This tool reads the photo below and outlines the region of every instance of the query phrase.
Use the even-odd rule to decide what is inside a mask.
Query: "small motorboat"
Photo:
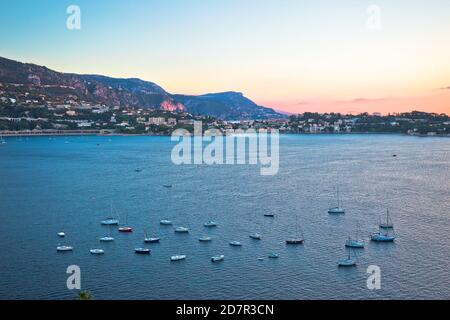
[[[138,254],[150,254],[151,252],[151,250],[147,248],[135,248],[135,253]]]
[[[213,256],[211,259],[211,261],[215,263],[215,262],[219,262],[224,260],[225,256],[223,255],[219,255],[217,256]]]
[[[118,227],[118,231],[124,233],[130,233],[134,230],[130,227],[120,227],[119,229]]]
[[[345,243],[345,247],[351,248],[362,249],[365,247],[364,242],[362,241],[356,240],[349,237],[346,241]]]
[[[202,236],[204,237],[200,237],[199,240],[201,242],[208,242],[212,241],[212,238],[208,236]]]
[[[59,232],[57,235],[60,237],[64,237],[67,235],[63,232]]]
[[[172,185],[170,184],[164,184],[163,187],[166,188],[172,188]]]
[[[273,218],[276,216],[272,213],[266,213],[265,212],[264,217],[269,217]]]
[[[231,241],[229,244],[232,246],[239,247],[243,245],[238,241]]]
[[[176,229],[175,227],[175,232],[178,233],[189,233],[189,229],[184,227],[177,227]]]
[[[186,259],[186,255],[173,255],[175,256],[171,256],[170,260],[173,261],[179,261],[184,260]]]
[[[342,260],[338,261],[338,266],[341,267],[349,267],[356,266],[356,260],[352,258],[351,259],[350,253],[351,255],[350,251],[349,254],[347,258]]]
[[[90,253],[96,255],[100,255],[105,253],[103,249],[92,249],[91,248]]]
[[[264,261],[264,258],[262,257],[258,257],[257,260],[260,261]]]
[[[338,207],[334,207],[336,208],[332,208],[328,210],[328,213],[331,214],[345,214],[345,209]]]
[[[99,240],[102,242],[111,242],[115,240],[113,237],[107,236],[105,237],[101,237]]]
[[[73,247],[69,246],[62,245],[64,246],[57,246],[57,251],[60,252],[69,252],[73,251]]]
[[[209,222],[204,223],[204,227],[208,228],[217,227],[217,223],[213,221],[207,221]]]
[[[161,239],[157,237],[148,237],[144,238],[144,243],[159,243]]]
[[[280,256],[276,253],[270,253],[268,256],[269,259],[278,259],[279,257]]]
[[[160,224],[163,225],[168,226],[172,225],[172,221],[171,221],[167,219],[164,219],[160,221]]]
[[[102,221],[101,222],[102,225],[110,226],[113,225],[117,225],[119,224],[119,220],[117,219],[112,218],[108,218]]]
[[[304,239],[298,238],[292,238],[294,239],[290,239],[286,240],[286,244],[291,245],[302,245],[304,243]]]
[[[139,168],[138,168],[136,170],[135,168],[135,172],[139,173],[143,170]]]
[[[256,240],[261,240],[261,235],[257,233],[249,235],[250,238]]]

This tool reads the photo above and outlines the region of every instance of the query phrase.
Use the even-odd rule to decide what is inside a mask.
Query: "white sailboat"
[[[5,145],[6,143],[6,141],[2,138],[4,137],[0,136],[0,145]]]
[[[338,266],[341,267],[351,267],[356,266],[356,259],[353,259],[351,256],[351,252],[349,249],[348,257],[344,259],[338,261]]]
[[[348,248],[363,249],[365,246],[364,241],[359,239],[359,224],[357,224],[356,231],[356,237],[354,238],[353,239],[350,235],[348,238],[345,243],[345,246]]]
[[[340,199],[339,186],[337,186],[337,206],[329,209],[328,212],[330,214],[345,214],[345,209],[341,206],[342,204]]]
[[[113,216],[113,209],[112,200],[110,203],[110,212],[111,216],[110,217],[105,219],[106,220],[101,221],[101,224],[106,226],[117,225],[119,224],[119,220],[115,218],[111,217]]]
[[[386,217],[386,221],[384,222],[382,222],[380,221],[379,227],[383,229],[390,229],[394,228],[394,225],[392,219],[391,220],[389,209],[387,209]]]
[[[298,215],[296,212],[296,218],[295,229],[296,227],[295,233],[295,237],[286,240],[286,244],[289,245],[302,245],[304,242],[303,232],[304,231],[300,230],[300,235],[299,232],[298,219]]]
[[[99,240],[102,242],[111,242],[115,240],[113,236],[112,238],[111,231],[111,227],[109,227],[109,235],[104,237],[101,237]]]
[[[385,229],[379,228],[379,232],[373,233],[371,236],[371,240],[375,242],[394,242],[396,237],[394,233],[393,229]],[[390,234],[389,230],[392,230],[392,234]]]
[[[156,243],[160,242],[161,239],[158,237],[149,237],[147,234],[146,230],[144,230],[145,237],[144,238],[144,243]]]

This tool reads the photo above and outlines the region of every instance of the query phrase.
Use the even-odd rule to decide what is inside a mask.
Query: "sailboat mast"
[[[340,196],[339,189],[339,185],[337,185],[337,207],[340,208]]]

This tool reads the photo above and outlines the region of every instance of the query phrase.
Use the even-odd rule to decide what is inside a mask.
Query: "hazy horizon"
[[[0,8],[4,17],[0,22],[0,34],[5,44],[0,50],[0,56],[18,61],[43,65],[56,71],[85,74],[96,74],[124,78],[137,78],[157,83],[170,93],[201,94],[210,92],[239,91],[257,103],[284,112],[292,113],[313,112],[369,113],[378,112],[383,114],[416,110],[448,114],[450,109],[450,65],[447,61],[450,54],[450,2],[441,0],[426,1],[363,1],[349,0],[338,3],[330,1],[269,1],[262,3],[255,0],[238,1],[232,0],[207,3],[203,1],[85,1],[42,1],[36,3],[20,0],[13,3],[1,3]],[[81,30],[66,29],[67,7],[73,4],[81,8]],[[377,28],[371,28],[369,24],[374,15],[370,5],[376,5],[380,12]]]

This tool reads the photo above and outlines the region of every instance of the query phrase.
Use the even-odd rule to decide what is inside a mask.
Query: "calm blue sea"
[[[334,135],[298,136],[281,136],[279,174],[274,176],[261,176],[258,166],[241,165],[229,166],[174,166],[170,158],[173,142],[167,137],[55,137],[6,138],[7,144],[0,147],[0,299],[72,299],[78,294],[66,288],[66,268],[70,265],[80,265],[82,289],[89,290],[95,299],[439,299],[450,299],[450,138],[419,138],[396,135]],[[336,261],[345,257],[344,240],[356,232],[356,223],[360,224],[361,234],[367,241],[369,233],[377,231],[379,219],[390,208],[398,237],[394,244],[367,243],[366,249],[359,251],[357,268],[339,269]],[[135,231],[131,234],[120,234],[114,229],[115,243],[101,244],[97,239],[108,234],[108,228],[100,226],[100,221],[110,215],[110,201],[123,222],[126,218]],[[142,245],[145,230],[162,238],[161,244],[147,245],[153,250],[150,256],[134,255],[134,248]],[[378,265],[382,270],[381,290],[370,291],[366,285],[368,265]],[[346,216],[330,216],[326,210],[334,204],[337,183],[347,212]],[[295,234],[296,222],[300,225],[306,241],[303,247],[286,247],[285,240]],[[175,234],[172,227],[160,227],[159,220],[167,217],[174,221],[175,226],[186,226],[192,231],[187,235]],[[73,245],[74,253],[57,254],[57,244]],[[177,263],[168,261],[173,254],[187,254],[187,260]],[[91,256],[88,249],[101,247],[107,252],[104,256]],[[206,230],[202,224],[213,219],[220,224],[215,230]],[[221,264],[211,264],[210,257],[222,253],[226,258]],[[200,243],[197,238],[206,234],[214,238],[210,244]],[[251,240],[248,235],[255,232],[262,234],[262,241]],[[242,248],[229,247],[228,241],[242,241]],[[277,260],[264,258],[272,251],[281,255]],[[61,230],[68,234],[64,240],[56,236]],[[274,219],[263,217],[268,212],[276,214]],[[164,188],[163,184],[173,184],[171,189]]]

